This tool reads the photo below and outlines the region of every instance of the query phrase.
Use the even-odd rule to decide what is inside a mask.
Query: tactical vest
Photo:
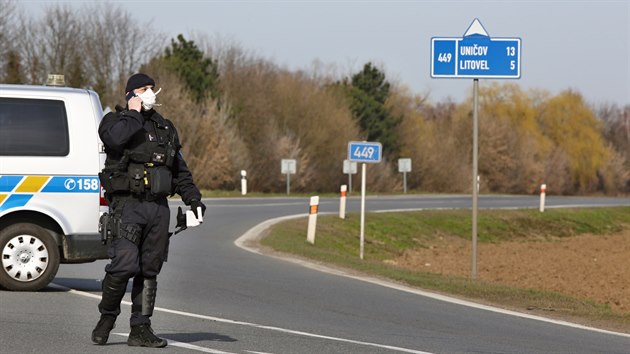
[[[143,129],[136,133],[127,144],[123,154],[118,160],[113,156],[107,155],[105,167],[99,175],[102,185],[105,190],[108,199],[117,195],[132,195],[138,198],[150,200],[172,194],[172,171],[179,145],[172,124],[156,113],[144,122]],[[121,115],[118,111],[115,115]]]
[[[174,132],[165,119],[161,118],[156,120],[150,120],[154,128],[148,130],[144,129],[134,135],[127,145],[128,156],[131,162],[143,164],[149,164],[155,166],[166,166],[170,169],[173,165],[177,149]]]

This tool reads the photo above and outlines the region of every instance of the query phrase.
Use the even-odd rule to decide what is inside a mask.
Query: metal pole
[[[472,206],[472,266],[471,277],[474,281],[477,276],[477,223],[478,201],[478,182],[477,178],[478,174],[478,79],[474,79],[473,88],[473,155],[472,184],[473,191]]]
[[[290,173],[287,173],[287,183],[286,192],[288,196],[290,193]]]
[[[366,164],[362,162],[362,167],[361,190],[361,204],[360,227],[360,259],[364,259],[364,234],[365,212],[365,204],[366,182]]]
[[[352,173],[348,173],[349,188],[348,192],[352,193]]]
[[[404,194],[408,193],[407,192],[407,185],[406,172],[403,172],[403,176],[404,188]]]

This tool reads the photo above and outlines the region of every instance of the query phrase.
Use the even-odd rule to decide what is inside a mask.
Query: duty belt
[[[130,200],[143,201],[156,201],[162,197],[157,197],[153,195],[149,192],[137,193],[123,193],[119,192],[110,196],[112,203],[118,201],[126,201]]]

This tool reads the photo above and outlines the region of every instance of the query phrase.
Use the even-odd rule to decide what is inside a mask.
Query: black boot
[[[132,291],[132,314],[130,322],[131,330],[128,340],[128,346],[138,346],[159,348],[167,346],[167,341],[156,336],[153,332],[150,321],[155,305],[157,282],[155,278],[145,278],[137,275],[134,279]]]
[[[116,317],[108,315],[101,315],[101,317],[92,333],[92,340],[95,344],[102,345],[106,344],[111,330],[115,327],[115,323]]]
[[[158,348],[166,347],[168,343],[166,340],[158,337],[154,334],[150,324],[140,324],[142,325],[131,326],[131,331],[127,343],[130,346],[136,346]]]
[[[120,313],[120,304],[125,293],[128,280],[126,277],[116,277],[109,274],[106,274],[102,284],[103,293],[101,302],[98,305],[101,317],[92,333],[92,341],[97,344],[102,345],[106,344],[110,333],[114,327],[116,318]]]

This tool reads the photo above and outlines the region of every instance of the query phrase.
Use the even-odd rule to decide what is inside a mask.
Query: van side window
[[[69,152],[69,138],[66,108],[63,101],[54,100],[13,98],[0,98],[0,156],[66,156]]]

